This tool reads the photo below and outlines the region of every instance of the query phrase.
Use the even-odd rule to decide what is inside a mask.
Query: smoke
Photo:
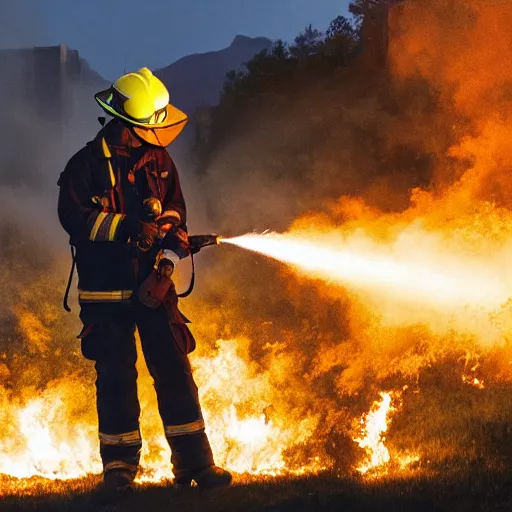
[[[390,14],[389,73],[371,74],[359,68],[311,85],[297,95],[264,97],[236,117],[222,144],[217,145],[202,183],[209,196],[209,218],[205,225],[227,235],[267,229],[305,234],[337,231],[339,237],[355,236],[406,252],[409,246],[442,266],[444,254],[452,252],[447,267],[465,264],[473,257],[505,281],[509,277],[505,267],[510,255],[511,130],[510,61],[512,9],[507,3],[452,0],[412,1],[400,3]],[[428,399],[434,421],[453,423],[442,400],[433,397],[433,389],[451,389],[456,396],[465,383],[478,376],[490,384],[510,381],[509,360],[509,304],[505,303],[477,327],[477,319],[465,318],[471,334],[448,319],[443,328],[433,324],[429,311],[384,297],[373,298],[316,282],[272,261],[224,247],[221,254],[203,256],[198,298],[185,306],[198,323],[195,331],[204,343],[226,335],[251,338],[251,356],[261,364],[261,372],[267,368],[266,349],[295,362],[279,389],[292,389],[302,397],[289,408],[300,415],[321,417],[317,440],[348,432],[340,417],[355,416],[378,389],[409,387],[423,390],[424,399],[408,399],[411,422],[424,429],[413,417]],[[504,420],[498,402],[486,411],[488,422]],[[288,398],[275,391],[272,403],[285,412]],[[452,442],[460,449],[469,440],[459,431]],[[422,452],[429,453],[427,435]]]
[[[92,381],[91,369],[82,363],[78,342],[74,339],[80,328],[77,317],[64,313],[61,304],[71,260],[66,235],[59,224],[57,216],[57,180],[67,161],[85,142],[93,137],[95,128],[90,114],[93,104],[91,87],[63,75],[60,83],[60,48],[53,48],[43,55],[31,49],[0,50],[0,62],[3,70],[0,82],[0,105],[3,120],[0,131],[0,257],[2,262],[0,280],[3,292],[0,301],[0,374],[0,392],[5,399],[21,402],[37,389],[42,390],[55,379],[86,377]],[[36,23],[36,17],[25,1],[8,4],[3,3],[0,12],[0,25],[7,23],[18,35],[19,39],[6,39],[10,31],[3,32],[2,44],[12,47],[31,45],[32,39],[24,38]],[[55,84],[60,84],[61,89],[54,89]]]
[[[512,6],[506,2],[494,0],[484,3],[472,0],[464,3],[447,1],[425,2],[410,2],[393,10],[391,17],[391,40],[390,51],[394,73],[402,78],[419,73],[442,92],[445,100],[454,104],[459,111],[473,119],[488,119],[490,114],[507,112],[510,102],[509,92],[512,57],[509,51],[510,40],[509,21],[512,14]],[[426,23],[418,24],[417,19],[422,19]]]
[[[512,81],[510,46],[512,39],[508,25],[512,16],[512,6],[503,1],[480,2],[476,1],[462,2],[437,1],[433,3],[413,2],[395,10],[391,19],[391,39],[390,52],[392,69],[402,79],[420,74],[439,92],[441,99],[459,114],[459,125],[451,127],[456,131],[460,131],[462,122],[466,129],[458,134],[458,143],[451,149],[451,156],[474,169],[464,177],[470,197],[479,196],[483,199],[497,200],[506,204],[509,185],[505,175],[510,158],[506,142],[510,134],[508,130],[512,106],[510,92]],[[425,24],[420,27],[414,20],[425,19]],[[442,176],[443,168],[436,170]],[[426,30],[430,36],[425,40]]]

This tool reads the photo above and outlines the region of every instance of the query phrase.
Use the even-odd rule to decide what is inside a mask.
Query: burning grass
[[[511,506],[510,489],[512,482],[511,464],[512,386],[495,386],[483,390],[463,384],[453,362],[424,371],[420,382],[422,392],[412,389],[403,391],[401,409],[392,416],[385,442],[391,458],[384,471],[378,467],[362,475],[353,465],[345,470],[338,469],[307,476],[236,475],[233,487],[222,491],[202,492],[194,489],[184,492],[175,492],[164,482],[157,484],[141,483],[134,491],[124,495],[113,495],[100,490],[100,475],[91,475],[80,479],[64,481],[33,478],[21,480],[4,476],[0,480],[1,510],[72,510],[76,511],[103,510],[167,510],[171,507],[177,510],[206,511],[252,510],[256,511],[337,510],[341,508],[352,510],[367,510],[374,507],[384,511],[407,510],[499,510]],[[420,459],[403,468],[399,462],[407,451],[421,455]],[[351,462],[364,461],[364,455],[353,442]],[[333,449],[351,451],[351,445],[339,443]],[[387,403],[378,398],[378,404]]]
[[[330,471],[319,471],[311,466],[303,469],[311,477],[305,480],[314,487],[329,479],[335,486],[354,485],[358,482],[382,482],[363,486],[387,486],[396,481],[407,482],[413,486],[428,477],[434,482],[445,480],[447,473],[463,475],[477,468],[499,480],[508,478],[507,467],[512,461],[512,385],[495,385],[480,389],[463,383],[459,372],[453,369],[463,362],[451,361],[423,371],[417,389],[407,389],[399,393],[384,393],[378,396],[371,409],[350,424],[341,426],[340,431],[349,431],[353,437],[331,435],[326,448],[331,462],[338,461]],[[10,504],[15,499],[27,499],[67,501],[69,497],[53,497],[60,494],[79,493],[78,501],[83,493],[93,493],[89,498],[96,500],[96,487],[102,479],[97,475],[66,481],[36,477],[19,479],[3,475],[0,486],[0,493]],[[293,445],[280,444],[273,456],[282,461],[272,472],[253,467],[250,459],[239,458],[253,474],[237,474],[235,482],[239,485],[267,483],[269,487],[294,487],[298,477],[293,475]],[[171,476],[169,470],[165,471],[168,451],[146,431],[146,442],[152,445],[152,456],[145,459],[145,472],[139,480],[139,492],[148,489],[148,480],[159,481],[164,485],[162,478]],[[243,448],[271,463],[273,459],[268,450],[261,452],[252,439],[247,440],[232,438],[234,456],[238,455]],[[66,450],[59,453],[63,461],[77,469]],[[225,463],[225,453],[213,442],[221,463]],[[146,410],[143,419],[143,426],[156,411]],[[229,429],[214,433],[229,440]],[[309,499],[305,491],[296,496],[296,500]],[[40,450],[35,449],[32,454],[47,453],[43,445]],[[27,448],[19,451],[29,462]],[[95,454],[83,463],[98,461]],[[58,431],[53,425],[49,424],[44,429]],[[370,443],[361,443],[362,439],[368,439]],[[372,417],[377,420],[377,429],[374,424]],[[72,477],[72,473],[67,473],[66,479]],[[266,444],[273,446],[270,438]]]
[[[177,492],[165,486],[145,484],[134,491],[119,495],[104,492],[98,487],[99,477],[89,477],[75,481],[47,483],[28,481],[30,491],[16,482],[0,481],[3,492],[0,510],[19,511],[37,510],[46,511],[57,511],[72,510],[77,512],[94,510],[111,511],[117,510],[130,511],[150,510],[154,512],[172,510],[188,510],[192,512],[237,511],[298,511],[345,510],[364,511],[374,509],[391,512],[398,510],[416,512],[423,510],[486,511],[508,509],[512,503],[510,496],[512,473],[500,467],[479,461],[451,460],[437,471],[427,467],[413,474],[403,473],[399,476],[387,476],[380,479],[363,478],[357,475],[341,475],[326,473],[315,476],[289,477],[268,477],[240,476],[236,478],[233,486],[224,490],[204,492],[194,489]]]

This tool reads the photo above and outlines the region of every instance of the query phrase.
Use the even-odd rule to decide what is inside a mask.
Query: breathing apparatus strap
[[[76,264],[76,252],[75,247],[71,244],[71,249],[72,263],[64,296],[63,301],[63,307],[67,312],[71,312],[71,309],[68,304],[68,299],[72,282],[74,272]]]
[[[192,292],[194,288],[195,284],[195,270],[194,255],[192,254],[189,256],[191,257],[192,271],[190,283],[188,288],[185,292],[178,294],[178,298],[187,298]]]

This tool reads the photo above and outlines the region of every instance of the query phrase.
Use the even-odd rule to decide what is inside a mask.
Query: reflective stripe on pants
[[[100,443],[104,445],[119,446],[124,446],[141,445],[141,439],[140,430],[119,434],[107,434],[100,432],[99,437]]]
[[[113,460],[104,465],[104,472],[110,471],[113,470],[126,470],[130,472],[131,473],[136,473],[138,469],[138,466],[129,464],[124,461],[120,460]]]
[[[204,419],[199,419],[199,420],[185,424],[181,425],[164,426],[166,438],[196,433],[204,431],[205,427]]]

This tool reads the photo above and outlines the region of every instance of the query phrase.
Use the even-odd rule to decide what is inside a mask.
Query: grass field
[[[195,489],[177,491],[165,486],[140,486],[133,490],[122,493],[108,493],[101,490],[99,475],[68,482],[51,482],[39,480],[22,480],[4,479],[0,481],[3,498],[0,504],[0,510],[19,511],[93,511],[104,512],[137,511],[184,511],[188,512],[239,511],[249,511],[284,512],[337,510],[356,511],[374,510],[379,511],[463,511],[476,510],[481,511],[512,510],[512,470],[497,462],[466,463],[462,461],[453,461],[443,467],[416,468],[398,477],[362,478],[357,475],[338,476],[330,473],[315,476],[295,478],[260,478],[239,476],[232,487],[215,491],[202,491]]]

